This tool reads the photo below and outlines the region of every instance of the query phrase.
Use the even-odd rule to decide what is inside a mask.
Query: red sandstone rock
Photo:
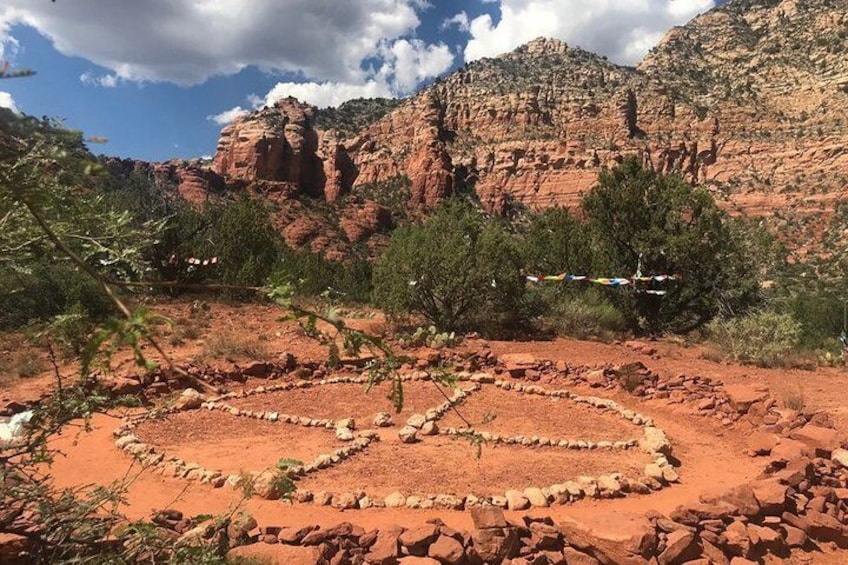
[[[785,507],[788,488],[777,479],[772,478],[753,482],[750,485],[756,499],[760,506],[760,510],[763,515],[774,516],[780,516],[783,512]]]
[[[435,559],[445,565],[457,565],[462,562],[464,555],[463,545],[458,541],[452,537],[444,535],[440,535],[436,541],[430,545],[428,552],[428,556]]]
[[[600,565],[599,561],[593,557],[587,554],[570,547],[565,547],[563,550],[563,554],[568,565]]]
[[[740,413],[746,413],[751,406],[756,402],[762,401],[767,397],[767,393],[756,387],[745,385],[736,384],[734,385],[724,385],[724,391],[734,409]]]
[[[429,546],[439,535],[439,526],[432,524],[428,524],[409,529],[405,531],[399,536],[398,540],[401,545],[410,555],[419,556],[426,556],[428,551]]]
[[[765,432],[758,432],[760,431],[752,433],[748,440],[748,450],[750,454],[762,456],[765,455],[769,455],[773,449],[777,446],[779,439],[777,435]]]
[[[649,521],[635,521],[625,530],[619,529],[601,530],[590,528],[579,522],[569,519],[557,524],[566,542],[579,550],[590,554],[604,565],[643,565],[645,560],[649,558],[655,553],[658,541],[656,531]]]
[[[493,506],[476,506],[471,509],[471,514],[475,529],[506,528],[508,525],[504,517],[503,509]]]
[[[792,432],[789,437],[794,440],[802,442],[815,451],[816,455],[822,457],[830,457],[831,452],[838,447],[842,435],[837,431],[833,429],[809,424],[801,428]]]
[[[697,559],[701,554],[701,550],[696,542],[695,533],[684,530],[678,530],[669,534],[666,543],[666,548],[658,557],[658,561],[660,565],[677,565],[692,560]]]
[[[397,558],[399,550],[398,541],[399,536],[403,532],[403,528],[396,526],[392,526],[380,530],[376,540],[371,547],[369,552],[365,555],[366,563],[377,565],[394,565],[398,562]]]

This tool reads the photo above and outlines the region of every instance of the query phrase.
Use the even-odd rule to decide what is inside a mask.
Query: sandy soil
[[[360,489],[378,496],[385,496],[395,491],[419,494],[454,494],[501,495],[508,489],[522,490],[530,486],[546,486],[574,479],[581,475],[595,476],[613,472],[621,472],[639,476],[650,459],[637,451],[591,452],[580,452],[551,448],[526,448],[518,446],[493,446],[484,448],[478,459],[475,448],[468,442],[438,435],[411,446],[394,441],[383,441],[369,447],[367,452],[346,463],[303,481],[302,486],[313,491],[328,490],[355,492]]]
[[[582,439],[592,441],[614,441],[634,439],[642,436],[642,429],[616,414],[575,403],[568,399],[546,398],[535,395],[526,395],[489,386],[472,394],[458,407],[459,411],[477,430],[512,436],[521,435],[565,439]],[[458,414],[451,412],[442,421],[442,427],[460,427],[464,425]],[[494,419],[485,424],[487,416]]]
[[[445,398],[431,382],[404,382],[404,406],[399,415],[392,404],[386,397],[388,385],[377,386],[366,393],[366,386],[356,384],[331,384],[305,389],[297,389],[257,395],[228,401],[229,404],[242,409],[277,412],[316,419],[331,419],[354,418],[360,428],[370,427],[377,412],[389,412],[396,423],[402,424],[414,413],[421,413],[444,402]]]
[[[136,430],[136,435],[149,444],[156,446],[169,455],[177,456],[186,461],[197,463],[207,469],[219,470],[226,474],[239,473],[243,471],[256,472],[275,465],[281,459],[293,459],[308,463],[321,454],[329,453],[344,446],[343,442],[337,440],[333,430],[308,428],[292,424],[273,423],[241,417],[235,417],[216,411],[199,410],[169,415],[166,419],[143,422]]]
[[[127,455],[115,448],[111,432],[120,422],[116,415],[94,417],[90,434],[70,428],[54,442],[66,454],[56,460],[51,472],[58,485],[105,484],[130,478],[125,511],[132,518],[148,517],[153,510],[176,506],[188,514],[224,512],[238,507],[254,514],[260,523],[271,525],[333,524],[347,519],[368,528],[395,523],[414,525],[437,516],[455,528],[471,528],[470,516],[464,512],[374,509],[344,513],[328,508],[242,498],[239,492],[162,477],[134,466]],[[303,483],[306,488],[336,490],[360,488],[381,493],[414,485],[416,491],[427,491],[438,483],[462,493],[495,486],[500,490],[533,479],[612,471],[644,462],[593,452],[588,458],[550,449],[485,448],[479,461],[468,444],[441,437],[428,439],[410,449],[390,440],[397,427],[380,432],[386,438],[342,465],[312,477]],[[616,500],[594,500],[530,512],[535,514],[578,519],[602,532],[623,533],[649,509],[669,514],[676,506],[748,481],[760,474],[759,463],[742,454],[747,430],[727,428],[662,401],[638,402],[626,395],[611,394],[611,398],[654,419],[670,436],[680,467],[681,484],[649,495]],[[490,346],[495,353],[529,353],[541,358],[565,361],[574,366],[640,361],[661,374],[701,375],[729,383],[744,383],[767,386],[778,399],[802,396],[806,406],[831,411],[839,428],[848,432],[848,373],[840,369],[797,370],[763,369],[718,363],[703,358],[701,349],[668,342],[653,343],[659,354],[651,358],[623,346],[565,339],[543,342],[465,342],[465,350]],[[281,457],[307,459],[338,444],[332,433],[205,412],[195,412],[144,425],[138,434],[188,460],[223,470],[257,469],[274,463]],[[622,420],[590,410],[576,418],[576,412],[546,409],[555,403],[542,398],[526,397],[489,389],[472,397],[463,409],[473,419],[480,420],[485,410],[498,414],[488,427],[494,431],[567,437],[578,434],[591,440],[638,436],[638,428]],[[300,359],[323,360],[326,356],[325,348],[308,339],[290,322],[278,322],[280,312],[272,307],[213,304],[196,338],[167,348],[179,360],[202,359],[202,363],[243,365],[252,361],[242,357],[217,359],[204,356],[205,343],[216,334],[261,337],[266,357],[272,359],[284,352],[292,352]],[[367,422],[377,411],[389,411],[384,391],[376,390],[365,396],[359,386],[335,385],[301,392],[252,397],[236,402],[243,407],[284,411],[322,418],[351,416]],[[37,398],[52,386],[50,374],[15,382],[0,391],[0,401]],[[425,382],[407,386],[407,413],[422,410],[441,401]],[[845,562],[844,553],[835,553],[825,547],[822,553],[794,555],[790,564],[834,565]],[[189,301],[156,307],[173,318],[192,320]],[[379,317],[351,322],[374,330],[383,323]],[[604,396],[596,390],[575,391]],[[71,375],[72,365],[62,369]],[[443,425],[453,423],[450,414]]]

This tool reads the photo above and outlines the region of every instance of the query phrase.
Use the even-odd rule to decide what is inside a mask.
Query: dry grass
[[[230,333],[224,334],[212,334],[205,342],[199,356],[200,360],[219,359],[241,359],[266,360],[270,358],[271,354],[267,344],[258,337],[251,337]]]
[[[787,389],[781,392],[780,399],[782,406],[787,409],[800,412],[806,407],[805,394],[802,386],[799,384],[793,388]]]
[[[27,347],[13,351],[0,354],[0,384],[8,384],[17,379],[23,379],[35,377],[47,370],[49,366],[47,362],[39,352]]]

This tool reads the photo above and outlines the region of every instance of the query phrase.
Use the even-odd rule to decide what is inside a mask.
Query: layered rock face
[[[848,188],[848,15],[842,0],[733,0],[668,33],[637,68],[624,67],[556,40],[539,39],[500,57],[473,62],[398,105],[358,106],[357,112],[334,110],[328,126],[316,127],[322,113],[291,98],[239,119],[223,130],[212,170],[228,182],[252,186],[290,201],[301,196],[343,205],[337,216],[348,218],[346,227],[337,222],[333,234],[302,219],[292,205],[282,222],[299,237],[292,239],[322,249],[338,234],[366,237],[373,229],[352,228],[353,203],[369,214],[362,226],[388,225],[374,209],[363,206],[374,197],[372,188],[403,180],[410,191],[402,196],[408,211],[431,208],[453,192],[474,190],[488,209],[503,213],[516,202],[533,209],[560,205],[575,206],[596,181],[600,170],[634,154],[655,170],[680,173],[693,182],[709,186],[730,211],[761,215],[779,211],[790,225],[796,218],[819,218]],[[342,125],[367,123],[384,112],[389,112],[360,130]]]
[[[355,178],[355,172],[336,132],[319,132],[314,127],[316,109],[290,98],[279,101],[274,106],[238,119],[222,130],[212,170],[230,181],[249,183],[260,181],[288,185],[308,196],[325,196],[328,201],[336,201],[343,192],[349,191]]]
[[[404,172],[412,177],[422,173],[408,156],[420,132],[436,126],[458,183],[473,183],[483,202],[495,209],[513,199],[534,208],[576,204],[581,194],[592,186],[601,167],[615,164],[626,154],[639,154],[647,165],[664,172],[678,172],[729,197],[728,207],[754,213],[768,212],[774,197],[782,208],[781,194],[793,195],[797,207],[814,190],[835,195],[848,186],[848,13],[831,0],[736,1],[718,8],[669,33],[660,45],[635,69],[616,66],[599,57],[554,40],[537,40],[501,57],[474,62],[426,90],[370,128],[350,149],[363,176],[372,180]],[[822,203],[816,198],[805,203],[816,210]],[[427,168],[437,172],[448,159]]]

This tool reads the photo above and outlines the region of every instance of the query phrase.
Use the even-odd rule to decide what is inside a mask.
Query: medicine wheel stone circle
[[[569,503],[585,498],[617,498],[631,493],[648,494],[680,480],[670,461],[672,446],[665,433],[653,420],[610,399],[579,395],[570,391],[500,378],[492,373],[458,373],[456,388],[443,388],[443,401],[413,414],[395,425],[395,415],[375,410],[382,406],[379,392],[364,393],[367,376],[334,376],[320,379],[279,382],[208,398],[189,388],[169,407],[129,417],[114,432],[116,446],[161,475],[204,484],[212,488],[240,488],[250,481],[252,495],[270,499],[279,498],[280,474],[295,480],[299,488],[289,495],[293,502],[331,506],[344,509],[387,507],[467,509],[484,503],[515,510]],[[449,491],[421,492],[414,483],[386,494],[355,487],[349,490],[311,490],[301,485],[307,480],[357,461],[367,469],[369,455],[380,442],[411,451],[438,438],[455,440],[470,439],[483,445],[483,459],[487,449],[544,450],[551,454],[567,452],[578,456],[609,457],[614,454],[638,456],[646,461],[641,472],[622,473],[612,469],[604,474],[571,476],[566,465],[554,482],[513,485],[509,490],[484,492],[477,488],[473,493]],[[205,413],[227,416],[227,421],[281,426],[297,433],[323,433],[338,447],[307,461],[289,461],[284,465],[229,473],[188,461],[144,439],[146,426],[153,422],[168,421],[178,415]],[[535,400],[550,403],[544,409],[580,430],[579,418],[586,418],[588,409],[604,422],[620,421],[634,429],[633,437],[582,438],[564,434],[518,433],[490,428],[486,419],[467,426],[459,416],[477,396],[494,392],[520,396],[523,403]],[[356,394],[373,397],[374,412],[367,419],[348,417],[344,404],[324,408],[338,411],[338,418],[317,418],[302,414],[290,414],[285,410],[287,394],[308,394],[344,386],[358,385]],[[405,386],[436,386],[429,372],[417,371],[400,377]],[[468,447],[459,441],[439,449],[461,449]],[[287,460],[286,447],[280,444],[280,461]],[[261,400],[263,409],[250,408],[250,403]],[[498,405],[488,406],[497,422]],[[532,431],[533,417],[526,417],[527,424]],[[404,469],[394,471],[402,482]],[[226,425],[216,432],[226,435]]]

